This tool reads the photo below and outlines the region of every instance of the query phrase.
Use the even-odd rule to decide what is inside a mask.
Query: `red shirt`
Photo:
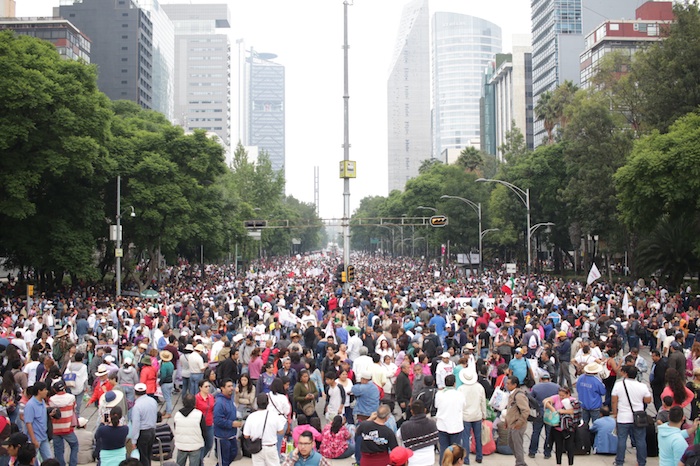
[[[157,389],[157,373],[155,367],[147,365],[144,365],[141,370],[140,377],[140,382],[145,384],[147,388],[146,391],[147,394],[155,394]]]
[[[215,402],[214,396],[209,395],[206,399],[202,397],[201,392],[195,395],[196,405],[195,403],[195,408],[203,413],[205,418],[205,422],[207,426],[213,426],[213,413]]]

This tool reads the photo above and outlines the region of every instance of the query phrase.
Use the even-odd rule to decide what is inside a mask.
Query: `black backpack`
[[[438,390],[434,387],[426,387],[416,396],[416,400],[421,400],[424,404],[426,409],[426,413],[428,413],[433,417],[437,414],[437,409],[434,402],[435,400],[435,395]]]

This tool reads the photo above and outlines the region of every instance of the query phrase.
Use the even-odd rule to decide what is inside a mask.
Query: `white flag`
[[[629,309],[630,307],[628,294],[626,289],[625,288],[624,295],[624,296],[622,304],[622,309],[625,314],[626,318],[627,316],[628,318],[631,313]]]
[[[587,278],[587,285],[590,285],[595,281],[601,277],[601,276],[600,272],[595,263],[593,263]]]

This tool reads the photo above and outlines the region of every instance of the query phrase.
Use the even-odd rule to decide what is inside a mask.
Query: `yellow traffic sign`
[[[448,225],[448,219],[446,216],[442,215],[435,215],[437,216],[432,216],[430,219],[430,225],[434,227],[443,227],[447,225]]]

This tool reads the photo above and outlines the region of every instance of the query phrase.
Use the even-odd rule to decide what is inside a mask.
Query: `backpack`
[[[579,401],[573,398],[570,398],[570,401],[574,410],[574,414],[566,414],[561,416],[561,424],[560,426],[563,431],[572,432],[581,424],[582,414],[581,405]]]
[[[380,401],[384,399],[385,395],[385,393],[382,387],[381,387],[377,384],[374,382],[373,382],[374,384],[377,388],[379,392],[379,397]]]
[[[543,410],[538,400],[535,399],[533,395],[529,392],[527,392],[528,403],[530,408],[530,414],[528,417],[528,422],[534,422],[542,419],[543,415]]]
[[[426,387],[416,396],[416,400],[421,400],[425,404],[426,412],[430,414],[433,418],[437,413],[437,409],[434,403],[435,395],[436,391],[437,391],[435,387]]]

